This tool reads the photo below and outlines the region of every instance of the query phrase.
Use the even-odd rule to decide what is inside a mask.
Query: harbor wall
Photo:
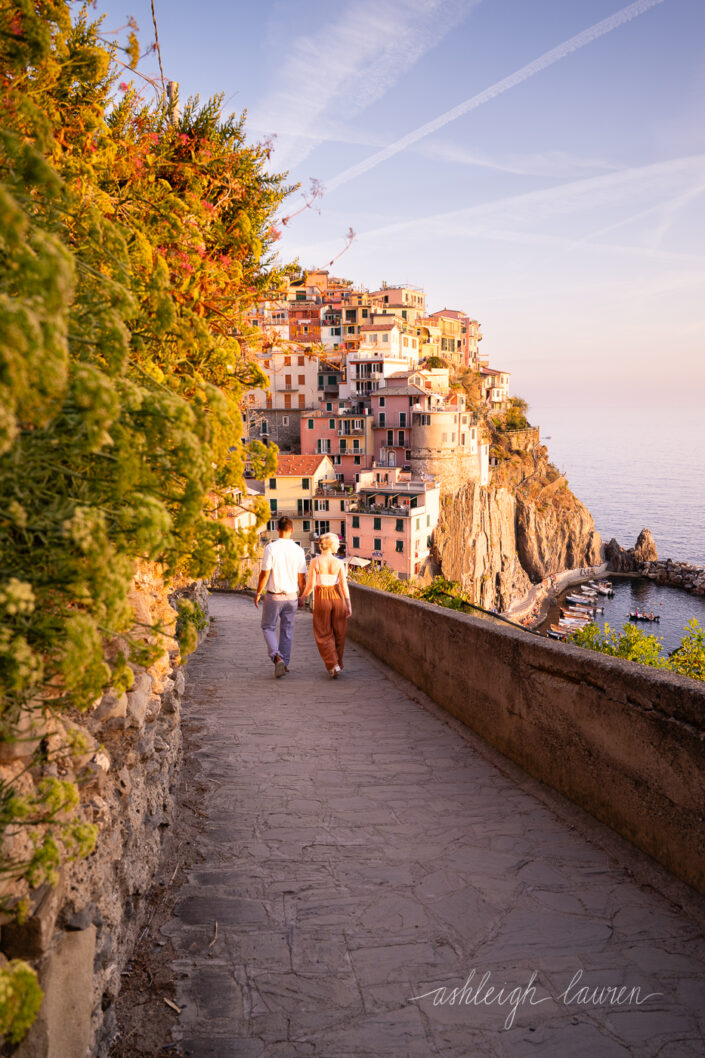
[[[705,827],[703,821],[703,761],[705,746],[705,684],[626,661],[537,638],[531,634],[424,603],[350,583],[353,615],[348,634],[535,778],[554,788],[643,850],[690,885],[705,895]]]

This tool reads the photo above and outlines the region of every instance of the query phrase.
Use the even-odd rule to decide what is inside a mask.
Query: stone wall
[[[705,895],[705,840],[702,767],[705,744],[705,683],[550,641],[508,627],[350,583],[354,618],[349,623],[349,635],[381,658],[534,777],[555,788],[643,850]]]
[[[89,747],[74,776],[58,765],[61,778],[77,778],[80,784],[82,818],[99,826],[96,850],[88,857],[64,865],[56,888],[45,887],[29,894],[33,911],[23,926],[4,920],[0,937],[0,949],[7,958],[22,958],[36,969],[45,996],[38,1018],[17,1050],[5,1051],[19,1058],[80,1058],[107,1054],[114,1027],[113,1005],[120,987],[121,975],[142,924],[143,898],[148,894],[159,859],[164,828],[170,824],[174,788],[181,756],[180,701],[185,685],[185,675],[174,634],[176,614],[157,569],[145,566],[136,573],[129,598],[139,623],[132,632],[145,637],[151,634],[145,626],[160,621],[168,634],[161,637],[162,654],[149,669],[134,665],[133,689],[120,696],[107,692],[88,714],[70,717],[72,727],[81,729]],[[191,597],[207,613],[207,591],[200,585],[182,585],[175,595]],[[23,762],[4,761],[0,771],[11,770]],[[23,753],[23,743],[18,743],[14,752]]]
[[[517,430],[508,430],[502,435],[511,450],[518,451],[524,451],[531,452],[540,442],[540,431],[539,427],[526,427],[528,428]]]

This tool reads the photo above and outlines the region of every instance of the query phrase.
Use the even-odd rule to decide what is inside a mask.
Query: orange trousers
[[[317,648],[328,670],[337,666],[343,667],[343,655],[347,623],[346,612],[346,605],[337,587],[316,587],[314,596],[313,629]]]

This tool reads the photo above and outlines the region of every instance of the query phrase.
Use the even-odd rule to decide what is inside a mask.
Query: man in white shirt
[[[259,607],[259,601],[264,594],[261,625],[270,658],[275,665],[275,677],[279,678],[288,672],[293,640],[294,620],[299,603],[298,596],[305,588],[307,570],[305,556],[301,546],[291,539],[293,532],[293,523],[287,516],[278,519],[278,539],[268,544],[264,550],[254,606]]]

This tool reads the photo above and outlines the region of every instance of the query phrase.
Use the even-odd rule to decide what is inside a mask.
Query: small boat
[[[652,613],[648,613],[636,610],[637,611],[629,613],[629,619],[635,621],[658,622],[660,621],[660,615]]]
[[[547,636],[553,639],[565,642],[567,637],[565,632],[560,630],[555,630],[552,628],[547,631]]]
[[[589,582],[589,586],[595,590],[600,595],[612,597],[614,593],[613,587],[610,581],[601,581],[599,582],[593,581]]]

